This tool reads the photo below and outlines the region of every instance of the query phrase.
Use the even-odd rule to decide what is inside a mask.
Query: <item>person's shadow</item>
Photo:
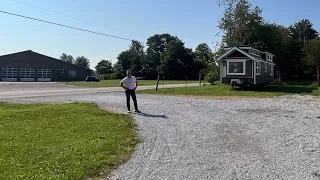
[[[169,118],[165,115],[155,115],[144,113],[135,113],[138,115],[147,117],[156,118],[162,118],[166,119]]]

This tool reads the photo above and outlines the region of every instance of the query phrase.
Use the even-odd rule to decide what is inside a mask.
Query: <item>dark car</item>
[[[87,76],[85,80],[87,82],[98,82],[101,80],[99,79],[94,76]]]

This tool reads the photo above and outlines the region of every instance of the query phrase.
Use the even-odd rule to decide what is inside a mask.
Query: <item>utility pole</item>
[[[185,78],[186,80],[186,88],[187,86],[187,74]]]
[[[317,69],[317,74],[318,82],[318,86],[320,86],[320,66],[318,66]]]
[[[162,90],[164,87],[164,74],[163,77],[163,83]]]
[[[160,74],[158,73],[157,83],[156,88],[156,92],[158,89],[158,87],[160,78]]]

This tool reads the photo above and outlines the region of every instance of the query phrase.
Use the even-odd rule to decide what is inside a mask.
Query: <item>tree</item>
[[[313,30],[313,25],[310,21],[306,19],[303,19],[296,23],[294,23],[294,25],[289,27],[291,34],[293,39],[297,40],[302,47],[305,48],[309,40],[316,38],[318,36],[318,32],[314,29]]]
[[[303,19],[291,26],[289,28],[291,39],[291,48],[295,49],[292,52],[294,56],[293,57],[293,75],[296,77],[303,78],[312,77],[313,73],[312,72],[312,68],[306,61],[306,52],[304,51],[307,44],[309,40],[313,39],[318,36],[318,32],[317,31],[313,29],[312,24],[309,20]]]
[[[136,75],[137,76],[142,76],[142,64],[145,58],[144,47],[141,42],[137,41],[132,41],[131,45],[129,49],[129,51],[131,55],[131,61],[132,67],[130,68],[132,73]]]
[[[320,66],[320,39],[318,38],[314,38],[316,39],[309,40],[307,44],[306,45],[305,49],[306,55],[305,59],[308,64],[312,66]]]
[[[77,65],[81,67],[88,68],[90,67],[90,63],[89,59],[83,56],[78,56],[80,57],[77,57],[75,61],[75,65]]]
[[[200,44],[196,47],[195,52],[196,59],[202,62],[208,64],[206,63],[211,63],[213,60],[213,55],[212,51],[206,43],[202,43]]]
[[[97,65],[95,68],[97,73],[100,75],[106,74],[110,74],[113,73],[113,69],[112,64],[110,61],[106,60],[101,60]]]
[[[119,61],[118,61],[114,64],[113,69],[113,70],[115,74],[117,79],[122,78],[126,75],[123,73],[121,68],[122,68],[119,63]]]
[[[60,55],[60,60],[67,62],[71,64],[75,63],[74,62],[74,59],[72,55],[68,55],[64,53],[62,53],[61,57]]]
[[[142,74],[142,64],[145,57],[144,51],[144,47],[140,42],[136,41],[132,41],[132,42],[128,50],[126,50],[120,53],[117,58],[118,60],[115,65],[114,68],[117,77],[121,77],[125,76],[126,72],[126,70],[130,69],[133,75],[134,74],[136,76],[141,76]]]
[[[178,38],[169,34],[156,34],[148,38],[147,43],[148,48],[147,48],[146,52],[146,56],[144,60],[142,65],[143,73],[147,78],[152,79],[156,78],[159,71],[160,66],[161,62],[160,57],[161,59],[161,54],[164,52],[166,44],[173,40],[178,40]]]
[[[197,46],[195,50],[195,61],[199,66],[199,68],[201,64],[202,68],[201,73],[203,75],[205,75],[211,71],[212,70],[212,66],[213,64],[216,65],[214,58],[214,55],[212,51],[206,43],[202,43]]]
[[[263,19],[261,15],[262,10],[258,7],[252,9],[252,5],[246,0],[224,0],[219,2],[226,6],[223,17],[219,23],[219,28],[224,32],[223,39],[223,43],[228,46],[232,46],[247,45],[253,44],[257,38],[257,30],[259,26],[263,23]]]
[[[163,52],[160,57],[161,63],[158,69],[160,73],[165,75],[166,78],[171,79],[184,79],[187,75],[188,79],[193,79],[198,77],[198,72],[206,66],[195,58],[195,53],[191,50],[193,49],[186,48],[185,49],[184,44],[181,40],[177,39],[174,39],[176,40],[172,40],[166,44]]]
[[[183,57],[185,53],[185,50],[183,42],[179,40],[180,41],[171,41],[166,44],[163,52],[161,55],[160,61],[161,63],[158,69],[160,73],[165,75],[167,78],[171,79],[175,79],[176,75],[179,74],[184,77],[186,76],[185,72],[182,72],[182,75],[181,73],[183,64],[181,61],[183,60]],[[182,65],[179,67],[177,66]]]
[[[118,78],[119,77],[124,77],[126,74],[126,70],[130,69],[132,66],[131,54],[129,50],[128,50],[121,52],[118,56],[117,58],[118,60],[114,67],[115,72]]]

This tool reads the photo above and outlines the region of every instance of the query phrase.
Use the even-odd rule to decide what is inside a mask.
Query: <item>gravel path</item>
[[[320,179],[320,98],[305,96],[291,96],[261,99],[232,99],[224,100],[187,98],[164,96],[138,95],[140,109],[147,114],[141,115],[133,115],[137,121],[143,142],[139,144],[135,153],[129,161],[116,170],[110,179],[149,179],[156,180],[168,179],[172,180],[199,179],[217,179],[221,180],[250,179]],[[124,94],[119,92],[107,93],[60,96],[40,98],[9,100],[13,102],[71,102],[75,101],[84,102],[94,102],[105,108],[120,111],[125,111]]]

